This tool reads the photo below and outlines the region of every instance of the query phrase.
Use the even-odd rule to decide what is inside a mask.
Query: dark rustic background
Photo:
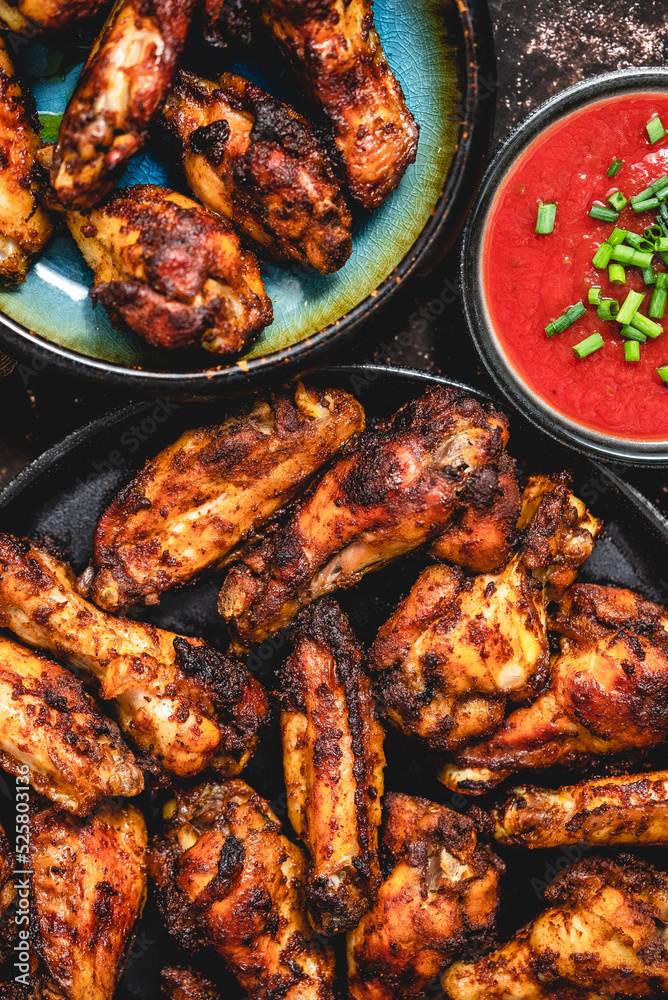
[[[627,66],[662,65],[668,61],[668,21],[663,0],[561,0],[489,0],[495,28],[498,68],[497,116],[494,137],[495,146],[518,120],[549,96],[586,77]],[[432,277],[410,287],[399,308],[393,308],[390,319],[381,320],[369,341],[359,349],[359,358],[412,365],[492,389],[468,339],[457,297],[442,293],[454,279],[457,260],[457,245]],[[32,375],[18,369],[5,376],[0,365],[0,488],[31,460],[71,430],[127,401],[121,393],[106,391],[46,370]],[[665,472],[626,471],[624,475],[668,514],[668,489]]]

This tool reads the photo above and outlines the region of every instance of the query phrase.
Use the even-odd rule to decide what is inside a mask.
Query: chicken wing
[[[237,41],[243,45],[250,45],[253,35],[251,15],[247,0],[204,0],[203,9],[203,36],[207,43],[223,49],[228,47],[232,41]]]
[[[335,152],[350,193],[366,209],[376,209],[399,184],[407,168],[416,158],[420,130],[406,104],[402,90],[387,61],[374,23],[372,0],[252,0],[258,7],[263,20],[282,50],[291,61],[305,87],[332,126]]]
[[[31,828],[31,856],[33,899],[32,916],[38,949],[49,979],[68,1000],[112,1000],[146,895],[146,874],[145,855],[148,834],[142,814],[130,805],[122,807],[107,803],[86,819],[76,819],[50,807],[41,809],[33,816]]]
[[[494,923],[499,901],[499,878],[504,870],[503,864],[480,838],[471,819],[424,799],[393,793],[386,796],[386,822],[383,839],[394,865],[388,877],[382,882],[376,904],[347,937],[349,994],[352,1000],[399,1000],[422,997],[430,983],[455,955],[469,945],[485,940]]]
[[[165,831],[153,841],[149,853],[149,871],[157,886],[158,903],[169,929],[187,949],[214,948],[252,1000],[333,1000],[334,958],[330,945],[312,936],[305,913],[305,858],[300,849],[282,835],[280,825],[270,805],[241,780],[219,785],[206,785],[181,793],[164,807]]]
[[[15,870],[18,866],[3,827],[0,825],[0,962],[5,963],[12,956],[13,948],[16,938],[17,925],[15,921],[16,913],[16,887],[14,881]]]
[[[624,844],[651,845],[668,844],[668,770],[595,779],[553,790],[528,786],[513,788],[506,800],[491,813],[496,823],[496,838],[501,844],[532,849],[574,844]]]
[[[0,0],[0,26],[18,34],[24,34],[32,38],[39,32],[56,32],[68,26],[74,27],[80,22],[93,16],[107,4],[110,0]]]
[[[118,179],[127,160],[140,151],[146,141],[148,126],[159,113],[172,83],[195,5],[196,0],[117,0],[91,52],[63,116],[51,166],[51,183],[61,203],[69,208],[85,209],[92,206],[108,193]]]
[[[18,774],[21,767],[27,764],[30,770],[30,782],[34,789],[68,811],[84,815],[101,802],[103,796],[134,796],[144,788],[143,776],[133,756],[124,744],[116,725],[101,715],[80,684],[68,670],[4,637],[0,637],[0,766],[11,774]]]
[[[385,427],[364,433],[313,489],[280,531],[247,553],[243,563],[230,570],[220,594],[219,609],[227,621],[236,644],[242,648],[260,641],[291,621],[302,606],[331,591],[356,584],[363,575],[415,550],[438,535],[452,518],[456,503],[469,478],[488,462],[496,462],[508,439],[507,419],[490,407],[486,408],[460,390],[438,387],[403,407]]]
[[[48,213],[37,201],[36,154],[42,144],[35,116],[28,111],[22,87],[17,80],[4,38],[0,35],[0,281],[11,284],[24,282],[32,258],[44,247],[52,232],[52,224]],[[4,16],[0,2],[0,22]]]
[[[215,355],[235,354],[250,346],[273,319],[272,307],[264,287],[255,255],[241,250],[238,239],[228,223],[188,198],[166,188],[147,184],[114,191],[103,204],[87,211],[69,211],[66,216],[68,228],[94,273],[93,300],[104,305],[113,323],[124,324],[154,346],[178,349],[198,344]]]
[[[189,968],[166,966],[161,970],[160,979],[162,1000],[220,1000],[220,995],[216,987],[198,973]]]
[[[664,609],[627,590],[586,584],[573,585],[564,598],[552,626],[561,636],[561,653],[553,662],[551,684],[533,703],[512,713],[491,737],[457,752],[454,762],[445,766],[439,778],[451,789],[480,795],[510,775],[526,768],[542,769],[555,765],[572,766],[614,754],[633,753],[663,744],[668,737],[668,617]]]
[[[328,597],[302,612],[297,621],[294,652],[281,673],[281,724],[289,819],[307,849],[310,861],[306,888],[310,920],[318,932],[329,935],[354,928],[375,899],[380,881],[378,842],[383,787],[383,731],[377,719],[370,680],[362,666],[362,650],[338,605]]]
[[[246,240],[253,243],[260,254],[282,264],[312,267],[325,275],[341,269],[352,253],[351,215],[326,154],[309,124],[293,110],[238,74],[226,73],[215,83],[182,71],[167,101],[163,115],[182,146],[183,165],[186,177],[196,197],[211,210],[228,218]]]
[[[517,1000],[597,1000],[604,997],[658,997],[668,990],[668,954],[666,950],[668,911],[668,876],[634,857],[623,855],[614,860],[596,857],[581,860],[558,876],[545,893],[551,905],[504,946],[473,963],[457,962],[446,971],[441,980],[448,1000],[494,1000],[501,997]]]
[[[224,775],[239,774],[253,752],[260,727],[269,716],[265,689],[238,663],[197,639],[185,638],[141,622],[112,617],[78,596],[70,567],[53,548],[0,534],[0,624],[11,629],[29,644],[52,652],[71,666],[82,670],[98,679],[102,698],[114,700],[121,728],[141,750],[147,767],[185,778],[211,765]]]
[[[147,604],[157,603],[162,592],[189,581],[200,572],[220,566],[240,544],[280,510],[354,433],[364,429],[364,409],[348,394],[340,390],[307,388],[302,383],[272,395],[217,425],[187,432],[153,459],[115,499],[98,522],[92,566],[84,575],[80,585],[101,608],[112,611],[141,599]]]

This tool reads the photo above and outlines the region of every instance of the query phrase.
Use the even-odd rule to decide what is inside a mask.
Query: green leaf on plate
[[[62,113],[43,112],[39,112],[38,116],[40,123],[42,138],[45,141],[51,141],[55,142],[58,138],[58,134],[63,115]]]

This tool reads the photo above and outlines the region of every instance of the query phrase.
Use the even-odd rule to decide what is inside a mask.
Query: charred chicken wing
[[[31,259],[44,247],[53,231],[48,212],[38,204],[35,156],[42,144],[36,121],[28,111],[22,89],[16,78],[5,40],[0,35],[0,281],[11,284],[24,282]],[[4,15],[0,2],[0,21]]]
[[[417,152],[419,129],[406,104],[402,90],[387,61],[373,19],[373,0],[251,0],[258,8],[264,22],[283,51],[291,61],[306,88],[332,126],[336,155],[349,190],[365,209],[376,209],[398,185]]]
[[[493,813],[496,823],[496,840],[513,847],[534,848],[554,847],[569,844],[630,844],[655,845],[668,843],[668,770],[594,779],[553,790],[531,786],[516,787]]]
[[[438,387],[403,407],[388,424],[378,430],[366,431],[320,480],[280,531],[247,553],[242,564],[231,569],[220,592],[219,607],[239,647],[251,646],[290,622],[302,606],[331,591],[356,584],[363,575],[415,550],[441,533],[451,519],[459,497],[469,478],[490,461],[496,462],[508,438],[506,417],[457,390]]]
[[[91,298],[104,306],[113,322],[125,325],[153,345],[177,350],[197,344],[215,354],[237,353],[251,345],[273,318],[272,307],[265,290],[254,254],[241,250],[238,239],[228,223],[187,198],[169,189],[148,184],[114,191],[103,204],[87,211],[68,211],[67,224],[95,278]]]
[[[86,819],[77,819],[52,808],[41,809],[33,816],[31,830],[31,863],[33,874],[33,919],[39,952],[46,970],[46,978],[69,1000],[112,1000],[144,901],[146,892],[145,854],[147,839],[145,822],[140,812],[131,806],[122,807],[108,803]]]
[[[157,886],[159,906],[170,930],[187,949],[214,948],[252,1000],[333,1000],[334,958],[330,945],[313,939],[305,912],[305,859],[300,849],[282,835],[280,825],[269,804],[238,779],[222,785],[206,785],[181,793],[164,807],[165,831],[153,841],[149,856],[149,871]]]
[[[220,995],[216,987],[202,976],[190,968],[166,966],[161,971],[160,977],[161,991],[161,1000],[220,1000]]]
[[[20,766],[29,765],[31,784],[35,790],[71,812],[84,815],[101,802],[103,796],[134,796],[144,788],[143,776],[132,755],[123,742],[116,725],[101,715],[76,678],[66,669],[4,637],[0,637],[0,766],[11,774],[18,774]]]
[[[636,857],[621,855],[615,860],[593,857],[578,862],[557,877],[546,892],[549,907],[505,945],[474,963],[456,962],[441,978],[448,1000],[495,1000],[500,997],[518,1000],[598,1000],[605,997],[657,997],[668,991],[668,956],[665,927],[668,921],[668,875],[656,871]]]
[[[342,390],[305,388],[302,384],[257,401],[251,408],[229,418],[221,424],[187,432],[148,463],[102,515],[96,531],[93,564],[81,582],[98,606],[113,611],[139,600],[156,604],[162,592],[189,581],[202,571],[220,566],[237,546],[272,517],[351,436],[364,427],[364,409]]]
[[[668,617],[664,609],[627,590],[579,583],[568,591],[551,626],[561,634],[561,654],[553,661],[551,684],[533,703],[512,713],[490,738],[457,752],[454,763],[446,765],[439,778],[450,788],[479,795],[519,770],[595,761],[610,754],[633,753],[663,744],[668,737]]]
[[[107,4],[110,0],[0,0],[0,25],[13,32],[33,37],[39,32],[55,32],[93,16]]]
[[[51,168],[51,183],[61,203],[69,208],[90,208],[108,192],[117,180],[125,163],[143,147],[151,121],[159,114],[174,77],[196,0],[117,0],[90,54],[62,119]]]
[[[483,941],[493,926],[499,902],[499,878],[505,867],[481,839],[471,819],[427,800],[394,793],[387,795],[384,844],[393,862],[393,868],[381,885],[377,901],[347,938],[349,996],[355,1000],[399,1000],[422,997],[433,979],[457,953],[476,941]]]
[[[182,71],[165,107],[165,119],[182,146],[183,164],[188,183],[199,200],[208,208],[228,218],[261,255],[283,264],[297,264],[327,274],[340,269],[352,253],[351,216],[326,154],[308,123],[296,112],[241,76],[227,72],[215,83]]]
[[[307,888],[309,913],[315,929],[329,935],[354,928],[374,901],[381,878],[378,860],[378,837],[383,789],[383,731],[377,719],[370,681],[362,666],[362,650],[339,607],[332,599],[326,598],[302,612],[297,621],[294,652],[282,672],[281,725],[289,817],[293,827],[306,846],[310,859]]]
[[[75,590],[75,581],[69,566],[52,548],[0,534],[0,624],[10,628],[29,644],[52,652],[68,664],[96,677],[103,699],[114,699],[121,728],[142,751],[147,767],[185,778],[210,765],[226,776],[239,773],[252,754],[259,729],[269,713],[266,694],[260,684],[248,674],[245,667],[197,639],[185,638],[144,623],[110,616],[84,600]]]

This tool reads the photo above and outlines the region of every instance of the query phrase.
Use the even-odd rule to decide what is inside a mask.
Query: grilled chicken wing
[[[8,283],[24,283],[31,258],[44,247],[52,232],[52,226],[48,212],[37,202],[37,185],[35,169],[36,154],[42,144],[36,121],[28,110],[22,89],[17,80],[5,40],[0,35],[0,281]],[[0,22],[3,18],[3,7],[0,1]]]
[[[147,184],[114,191],[103,204],[87,211],[69,211],[66,217],[69,230],[94,273],[93,300],[103,305],[114,323],[123,323],[154,346],[178,349],[198,344],[215,354],[237,353],[251,345],[273,318],[272,304],[266,294],[254,254],[240,249],[238,238],[225,220],[207,211],[195,202],[167,188]]]
[[[305,913],[305,859],[300,849],[282,836],[280,825],[269,804],[243,782],[238,780],[221,785],[207,785],[182,793],[165,805],[165,832],[153,841],[149,854],[149,872],[157,884],[158,902],[169,929],[190,950],[209,946],[217,951],[230,971],[234,973],[251,1000],[333,1000],[334,958],[330,945],[313,939]]]
[[[185,778],[211,765],[224,775],[239,774],[254,750],[259,729],[269,714],[266,692],[240,663],[225,656],[198,639],[185,638],[141,622],[111,617],[80,597],[74,589],[75,581],[68,564],[50,548],[0,534],[0,622],[33,646],[51,651],[70,665],[97,677],[103,698],[114,699],[121,727],[143,752],[147,766]]]
[[[216,83],[182,71],[165,105],[165,119],[181,143],[185,175],[196,197],[208,208],[230,219],[242,236],[256,245],[257,252],[279,263],[313,267],[324,275],[342,268],[352,252],[351,215],[327,157],[309,124],[296,112],[241,76],[227,72]]]
[[[379,885],[378,840],[383,789],[383,730],[378,722],[369,679],[362,666],[362,650],[338,605],[328,597],[302,612],[297,621],[294,651],[281,674],[281,725],[289,817],[296,834],[303,840],[310,858],[307,888],[309,914],[316,931],[329,935],[354,928],[375,899]]]
[[[39,32],[55,32],[67,26],[73,26],[81,21],[93,16],[107,4],[109,0],[0,0],[0,25],[8,30],[33,37]]]
[[[668,875],[656,871],[637,858],[622,854],[616,860],[594,857],[579,861],[556,878],[545,894],[551,905],[508,943],[474,963],[456,962],[441,978],[448,1000],[494,1000],[501,997],[517,1000],[596,1000],[603,997],[656,997],[668,990],[668,953],[666,949],[666,924],[668,920]]]
[[[143,777],[132,755],[123,742],[116,725],[101,715],[80,684],[68,670],[4,637],[0,637],[0,766],[11,774],[18,774],[21,767],[27,764],[30,770],[30,782],[34,789],[69,811],[84,815],[97,805],[105,795],[134,796],[143,789]]]
[[[291,61],[306,88],[332,126],[336,154],[349,191],[365,209],[376,209],[398,185],[417,152],[419,129],[408,108],[400,85],[387,62],[373,19],[372,0],[263,0],[252,0],[258,7],[262,18],[283,51]]]
[[[289,623],[302,606],[331,591],[356,584],[362,576],[414,550],[439,534],[452,518],[456,503],[470,476],[490,461],[496,462],[507,441],[507,421],[503,415],[465,395],[463,391],[438,387],[403,407],[386,427],[365,433],[321,479],[280,531],[247,553],[242,564],[231,569],[220,592],[219,607],[239,647],[251,645]]]
[[[568,844],[630,844],[655,845],[668,843],[668,770],[595,779],[553,790],[528,786],[514,787],[506,800],[492,814],[496,822],[496,839],[501,843],[516,847],[533,848],[553,847]]]
[[[153,459],[115,499],[98,522],[92,566],[80,583],[100,607],[112,611],[141,599],[147,604],[157,603],[161,593],[223,563],[237,546],[275,514],[352,435],[364,427],[364,409],[349,395],[341,390],[305,388],[300,382],[295,387],[271,395],[219,425],[188,431]]]
[[[115,184],[125,163],[143,147],[151,121],[159,114],[174,77],[178,60],[184,44],[196,0],[117,0],[91,52],[63,116],[51,166],[51,183],[61,203],[69,208],[86,209],[99,201]]]
[[[468,818],[425,799],[392,793],[386,796],[386,819],[383,840],[394,864],[389,876],[382,882],[376,904],[347,937],[349,996],[355,1000],[401,1000],[423,996],[432,980],[458,952],[476,941],[484,940],[494,924],[499,900],[499,878],[504,870],[503,864],[479,837],[473,822]]]
[[[70,1000],[112,1000],[146,893],[145,853],[147,841],[146,826],[141,812],[129,805],[121,807],[108,802],[87,819],[77,819],[51,808],[41,809],[33,816],[31,830],[31,863],[33,874],[33,920],[40,954],[50,980]]]
[[[450,788],[479,795],[519,770],[594,761],[607,755],[633,752],[661,745],[668,737],[668,618],[664,609],[627,590],[586,584],[574,585],[565,595],[552,627],[561,634],[561,653],[553,663],[550,687],[529,706],[514,711],[491,737],[458,752],[454,764],[446,765],[439,778]]]
[[[161,970],[160,979],[162,1000],[220,1000],[220,995],[216,987],[198,973],[189,968],[166,966]]]

